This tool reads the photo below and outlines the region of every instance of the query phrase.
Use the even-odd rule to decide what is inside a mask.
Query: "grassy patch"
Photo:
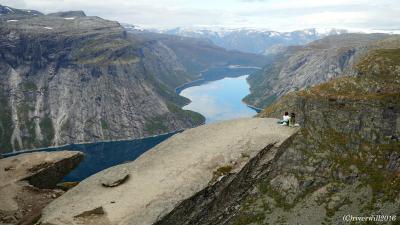
[[[11,140],[12,131],[13,123],[12,124],[11,110],[9,107],[8,102],[5,97],[0,96],[0,106],[1,104],[0,111],[0,152],[4,152],[11,151],[12,147],[10,140]]]
[[[147,120],[145,124],[144,129],[147,133],[151,135],[155,134],[159,134],[168,132],[168,128],[167,123],[168,125],[168,118],[165,116],[162,115],[154,117],[151,119]]]
[[[102,118],[101,121],[101,126],[103,130],[108,130],[109,128],[108,124],[106,120]]]
[[[42,146],[50,146],[54,137],[54,129],[52,121],[48,114],[40,121],[40,125],[43,136],[43,139]]]
[[[382,201],[394,201],[400,192],[400,176],[394,171],[392,172],[385,169],[389,162],[388,158],[391,153],[394,152],[400,153],[400,143],[377,144],[369,143],[366,141],[360,149],[360,151],[355,153],[349,152],[345,155],[341,154],[337,154],[332,158],[335,163],[337,169],[346,173],[349,169],[349,167],[353,165],[357,167],[361,176],[360,181],[366,186],[371,186],[374,196],[374,197],[381,196],[378,198]]]
[[[283,208],[284,210],[288,210],[292,208],[294,205],[288,203],[283,193],[279,192],[272,188],[268,181],[263,181],[259,183],[259,188],[262,194],[271,197],[275,202],[277,207]]]
[[[217,176],[227,175],[228,174],[232,171],[233,167],[230,165],[227,165],[219,167],[215,172],[214,170],[214,174]]]
[[[205,119],[201,114],[188,110],[184,110],[180,108],[180,107],[176,105],[171,103],[167,103],[167,106],[170,112],[171,112],[178,116],[178,118],[182,118],[190,120],[192,124],[196,125],[200,125],[204,123]]]
[[[28,81],[26,82],[24,82],[23,85],[23,89],[26,91],[36,91],[37,89],[37,87],[35,83]]]
[[[21,130],[25,131],[25,135],[22,140],[25,148],[30,148],[35,146],[39,146],[40,144],[39,140],[37,139],[35,129],[36,125],[34,119],[28,119],[25,123],[21,124]]]
[[[250,213],[242,214],[236,217],[234,221],[233,220],[232,225],[243,225],[252,224],[256,224],[269,225],[265,223],[264,224],[265,214],[260,212],[258,213]]]
[[[104,66],[119,60],[123,63],[132,61],[133,62],[137,62],[137,58],[132,55],[122,55],[118,52],[125,48],[129,48],[131,44],[127,41],[122,39],[116,39],[98,38],[94,37],[89,39],[84,40],[78,43],[78,45],[73,48],[72,54],[72,60],[79,64],[84,64]]]
[[[61,126],[61,131],[63,132],[67,132],[67,133],[69,132],[71,128],[70,122],[67,118],[66,120],[64,120]]]

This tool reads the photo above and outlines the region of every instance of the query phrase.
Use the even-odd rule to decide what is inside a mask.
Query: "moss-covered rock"
[[[258,187],[260,191],[247,197],[247,202],[254,202],[250,204],[243,204],[231,224],[263,224],[338,224],[343,222],[342,216],[348,214],[363,216],[381,214],[398,216],[400,212],[400,90],[400,48],[372,50],[357,66],[359,73],[357,77],[342,77],[306,90],[288,94],[259,114],[262,117],[275,117],[280,118],[285,111],[294,112],[302,128],[289,147],[277,160],[270,173]],[[267,210],[260,206],[260,202],[270,206]],[[298,182],[298,186],[285,184],[293,184],[294,177]]]

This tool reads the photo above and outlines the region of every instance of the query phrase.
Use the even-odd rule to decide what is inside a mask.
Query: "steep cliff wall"
[[[345,215],[362,216],[381,215],[398,216],[400,207],[400,141],[400,51],[398,39],[393,39],[381,44],[389,48],[369,52],[367,57],[363,58],[357,66],[358,75],[354,77],[342,77],[307,90],[288,94],[276,103],[263,111],[259,116],[266,117],[280,117],[284,111],[296,112],[298,121],[302,128],[288,148],[276,160],[271,167],[271,173],[256,185],[256,190],[241,203],[239,212],[227,224],[347,224],[351,222],[343,220]],[[390,220],[377,223],[390,224],[397,224]]]
[[[205,221],[220,221],[219,216],[227,213],[224,207],[234,207],[235,203],[241,199],[255,181],[265,173],[263,169],[266,164],[270,164],[279,150],[297,130],[296,128],[283,127],[277,124],[277,119],[246,118],[205,125],[190,129],[174,136],[152,149],[146,152],[135,161],[110,168],[88,178],[44,209],[41,220],[42,224],[71,224],[80,223],[88,225],[107,224],[124,224],[139,225],[162,224],[200,224]],[[95,209],[101,209],[99,214],[94,213]],[[117,184],[110,187],[108,183]],[[218,206],[218,211],[213,213]]]
[[[251,94],[245,97],[244,101],[252,105],[262,108],[266,107],[285,94],[294,91],[302,90],[344,75],[354,75],[355,71],[354,67],[362,56],[370,49],[375,48],[376,42],[390,36],[383,34],[344,34],[327,37],[313,42],[303,47],[300,46],[288,47],[286,51],[276,55],[262,70],[248,77],[248,81],[251,87]]]
[[[21,16],[16,20],[2,15],[0,22],[0,99],[1,103],[0,116],[0,152],[6,151],[72,143],[114,139],[135,138],[186,128],[201,124],[204,119],[197,113],[181,110],[180,106],[189,101],[176,95],[171,87],[191,80],[184,67],[177,61],[174,53],[159,43],[143,40],[139,41],[133,35],[127,35],[125,31],[118,23],[94,17],[27,16]]]
[[[175,53],[179,62],[187,68],[188,72],[196,76],[201,72],[207,69],[211,68],[231,65],[254,66],[263,67],[271,58],[266,56],[248,53],[244,53],[237,51],[229,51],[213,44],[209,41],[202,39],[155,33],[145,31],[129,30],[128,28],[128,32],[132,33],[141,38],[161,42]]]

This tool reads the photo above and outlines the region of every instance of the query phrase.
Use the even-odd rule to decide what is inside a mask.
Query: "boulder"
[[[57,152],[38,152],[22,154],[2,159],[0,159],[0,178],[1,182],[0,187],[0,223],[9,223],[20,222],[23,220],[30,220],[39,218],[37,215],[43,207],[55,198],[61,195],[64,192],[60,190],[52,190],[56,185],[61,180],[83,160],[83,153],[75,151],[59,151]]]
[[[115,187],[121,184],[127,180],[129,176],[129,172],[127,169],[123,168],[117,168],[114,170],[108,170],[104,175],[101,180],[101,184],[106,187]]]
[[[226,189],[229,184],[215,188],[221,183],[241,179],[248,175],[251,170],[251,164],[260,159],[260,151],[268,155],[273,147],[279,146],[296,132],[297,128],[284,127],[277,124],[277,119],[247,118],[200,126],[175,135],[148,151],[132,162],[112,167],[96,174],[86,179],[44,208],[40,222],[44,224],[108,224],[121,224],[141,225],[154,224],[171,212],[180,205],[192,198],[194,203],[199,195],[205,193],[208,199],[198,198],[204,202],[213,202],[212,193],[221,192],[216,190]],[[245,186],[235,189],[241,191],[252,190],[246,186],[246,182],[241,182]],[[263,158],[267,161],[260,163],[264,164],[273,159],[273,155]],[[192,204],[195,207],[203,208],[201,204]],[[255,171],[254,176],[258,176],[261,171]],[[188,208],[182,205],[183,210]]]

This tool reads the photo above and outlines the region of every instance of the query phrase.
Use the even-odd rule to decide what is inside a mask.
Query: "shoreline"
[[[184,131],[191,128],[187,128],[185,129],[181,129],[168,132],[160,134],[142,137],[137,138],[133,138],[111,139],[89,142],[83,142],[71,143],[60,145],[51,146],[43,147],[32,149],[27,149],[9,152],[1,153],[0,154],[4,158],[26,153],[38,152],[43,151],[54,151],[61,148],[66,148],[69,146],[79,145],[98,144],[114,142],[133,141],[137,141],[169,135],[173,135]],[[192,87],[201,85],[205,83],[220,80],[226,78],[236,78],[241,76],[250,75],[248,74],[244,74],[232,76],[226,76],[218,77],[219,79],[208,79],[203,76],[203,72],[206,72],[207,70],[200,72],[200,78],[195,80],[184,83],[175,88],[175,93],[182,97],[180,94],[184,89]],[[248,68],[257,69],[259,68],[248,66],[249,67],[244,66],[232,67],[229,66],[225,67],[220,68],[237,69],[246,69]],[[243,104],[259,113],[262,109],[256,107],[248,104],[242,100]],[[206,124],[206,119],[201,125]],[[186,104],[181,107],[182,110],[184,110],[183,108]],[[201,114],[205,118],[200,112],[195,112]],[[189,98],[190,102],[188,104],[192,101]]]
[[[226,78],[234,78],[246,75],[251,75],[251,73],[246,73],[237,75],[229,76],[220,76],[216,78],[218,79],[211,79],[203,74],[211,69],[229,69],[233,70],[242,69],[250,69],[259,70],[263,69],[260,67],[248,66],[244,66],[230,65],[232,66],[218,67],[212,68],[205,70],[201,71],[199,75],[199,79],[193,80],[180,85],[174,89],[176,94],[180,95],[181,92],[185,89],[194,86],[202,85],[203,83],[208,82],[220,80]]]
[[[191,87],[198,86],[202,85],[208,82],[211,82],[221,80],[227,78],[237,78],[243,76],[249,76],[252,74],[250,73],[241,74],[230,76],[226,76],[216,77],[219,79],[211,79],[204,76],[203,73],[208,71],[209,70],[205,70],[200,73],[200,78],[195,80],[184,83],[175,88],[175,93],[180,96],[188,99],[189,103],[186,104],[181,107],[182,110],[187,110],[182,108],[184,107],[192,102],[192,100],[186,97],[181,95],[181,92],[186,89]],[[224,69],[224,68],[236,70],[234,69],[251,69],[260,70],[263,68],[259,67],[246,66],[234,65],[230,65],[232,66],[221,67],[215,69]],[[262,111],[263,109],[249,104],[247,103],[243,100],[246,96],[244,96],[241,101],[245,106],[255,111],[256,115]],[[246,78],[246,82],[249,86],[249,94],[251,93],[250,89],[250,85]],[[205,119],[205,116],[198,112],[194,111],[192,111],[198,113],[204,117]],[[206,124],[205,120],[203,124]]]
[[[180,133],[186,130],[187,129],[181,129],[179,130],[171,131],[169,132],[160,134],[132,139],[127,139],[129,138],[123,139],[108,140],[104,140],[93,142],[84,142],[72,143],[61,145],[53,146],[43,147],[32,149],[28,149],[10,152],[5,153],[1,153],[0,155],[4,157],[9,157],[21,154],[28,153],[43,151],[47,151],[45,150],[51,151],[56,150],[60,148],[65,148],[69,146],[79,145],[98,144],[115,142],[132,141],[138,141],[152,138],[156,138],[161,136],[174,135],[178,133]]]
[[[261,112],[263,109],[261,108],[256,107],[252,105],[248,104],[242,100],[242,103],[246,105],[248,107],[256,111],[257,113],[257,114]]]

